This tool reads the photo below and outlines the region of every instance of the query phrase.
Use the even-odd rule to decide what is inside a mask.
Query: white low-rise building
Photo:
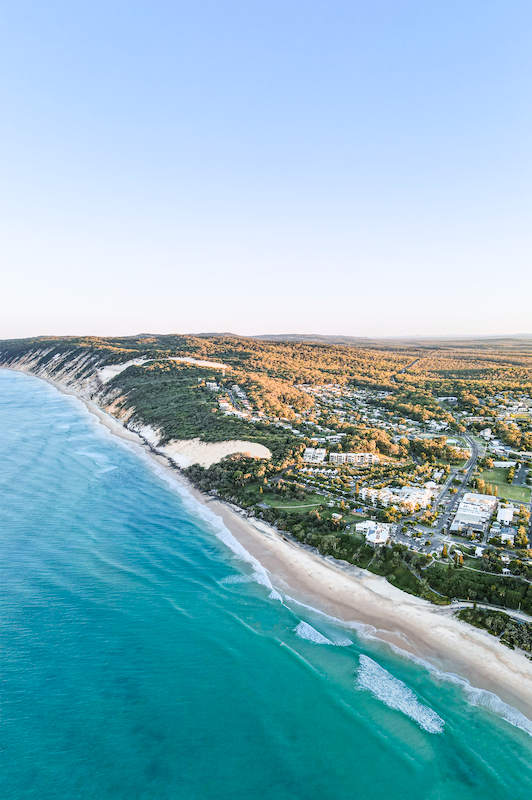
[[[380,459],[378,455],[371,453],[356,453],[349,452],[345,453],[330,453],[329,458],[330,463],[341,464],[368,465],[376,464],[380,463]]]
[[[359,497],[363,500],[371,502],[375,506],[380,505],[386,507],[393,505],[401,507],[407,510],[412,511],[418,507],[425,508],[429,506],[432,498],[432,490],[406,486],[398,489],[375,489],[368,487],[363,487],[359,493]]]
[[[303,460],[308,463],[323,463],[325,460],[327,452],[326,452],[325,448],[306,448],[303,454]]]
[[[483,530],[492,514],[497,507],[498,501],[496,497],[489,495],[485,495],[474,493],[466,493],[460,503],[450,529],[452,531],[460,531],[469,527],[475,530]]]
[[[400,495],[404,503],[414,507],[418,505],[422,508],[426,508],[430,505],[432,498],[432,492],[430,488],[421,488],[405,486],[397,490],[396,494]]]
[[[390,537],[390,525],[369,520],[356,524],[355,527],[356,532],[365,534],[366,542],[374,546],[386,544]]]
[[[513,521],[514,511],[513,505],[509,507],[499,507],[497,514],[497,521],[505,525],[509,525]]]

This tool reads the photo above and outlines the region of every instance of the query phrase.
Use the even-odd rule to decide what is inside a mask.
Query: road
[[[516,467],[513,481],[513,485],[522,486],[526,485],[526,480],[529,467],[526,463],[520,465],[520,467]]]
[[[457,602],[452,602],[450,606],[443,608],[438,608],[438,611],[448,615],[453,614],[462,609],[475,607],[490,610],[502,611],[502,612],[518,621],[532,623],[532,617],[520,611],[516,610],[484,603],[477,603],[466,601],[459,601]]]
[[[475,469],[479,455],[479,449],[478,445],[473,438],[466,434],[462,435],[471,448],[471,455],[465,467],[465,472],[461,483],[455,495],[451,495],[451,500],[447,508],[438,520],[435,530],[440,533],[446,525],[450,518],[455,514],[459,504],[468,487],[468,484]],[[458,471],[453,471],[444,488],[437,499],[436,505],[445,501],[452,485],[452,479],[459,474]]]

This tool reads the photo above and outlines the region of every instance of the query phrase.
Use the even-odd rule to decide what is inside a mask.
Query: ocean
[[[77,401],[34,377],[0,369],[0,480],[2,744],[1,799],[114,800],[378,800],[518,800],[532,797],[532,723],[502,701],[424,663],[410,660],[374,638],[367,625],[348,626],[278,593],[259,564],[244,551],[219,520],[133,447],[113,436]]]

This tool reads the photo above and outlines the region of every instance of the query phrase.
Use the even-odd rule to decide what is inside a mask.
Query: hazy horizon
[[[532,338],[532,333],[459,334],[436,335],[432,334],[401,334],[382,336],[371,336],[331,333],[320,333],[299,331],[291,333],[245,333],[233,331],[179,331],[173,330],[164,332],[158,331],[142,331],[138,333],[94,333],[90,332],[74,333],[43,333],[30,336],[10,337],[1,337],[0,341],[16,339],[50,338],[54,337],[63,338],[97,337],[102,338],[135,338],[145,336],[228,336],[262,339],[289,337],[320,337],[324,339],[346,339],[376,341],[416,341],[447,340],[472,341],[487,339],[523,339]]]
[[[312,332],[368,338],[501,335],[530,329],[532,280],[530,106],[532,4],[474,0],[430,4],[417,0],[262,2],[198,0],[51,2],[8,0],[3,4],[1,34],[3,127],[2,260],[4,270],[0,338],[71,334],[82,329],[98,336],[138,330]]]

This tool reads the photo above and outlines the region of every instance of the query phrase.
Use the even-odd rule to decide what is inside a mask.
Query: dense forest
[[[446,414],[435,400],[438,396],[455,395],[465,407],[483,414],[482,399],[496,391],[532,391],[532,340],[484,340],[460,342],[366,342],[356,345],[338,345],[293,341],[276,341],[214,334],[205,336],[193,335],[140,336],[109,338],[89,337],[45,337],[22,340],[3,341],[0,345],[0,359],[6,361],[40,349],[46,361],[82,352],[91,360],[107,363],[118,363],[141,357],[152,359],[184,356],[225,363],[236,383],[244,385],[249,396],[256,406],[285,416],[312,403],[312,398],[297,388],[303,384],[319,385],[332,383],[373,388],[390,392],[388,406],[422,419],[445,418]]]

